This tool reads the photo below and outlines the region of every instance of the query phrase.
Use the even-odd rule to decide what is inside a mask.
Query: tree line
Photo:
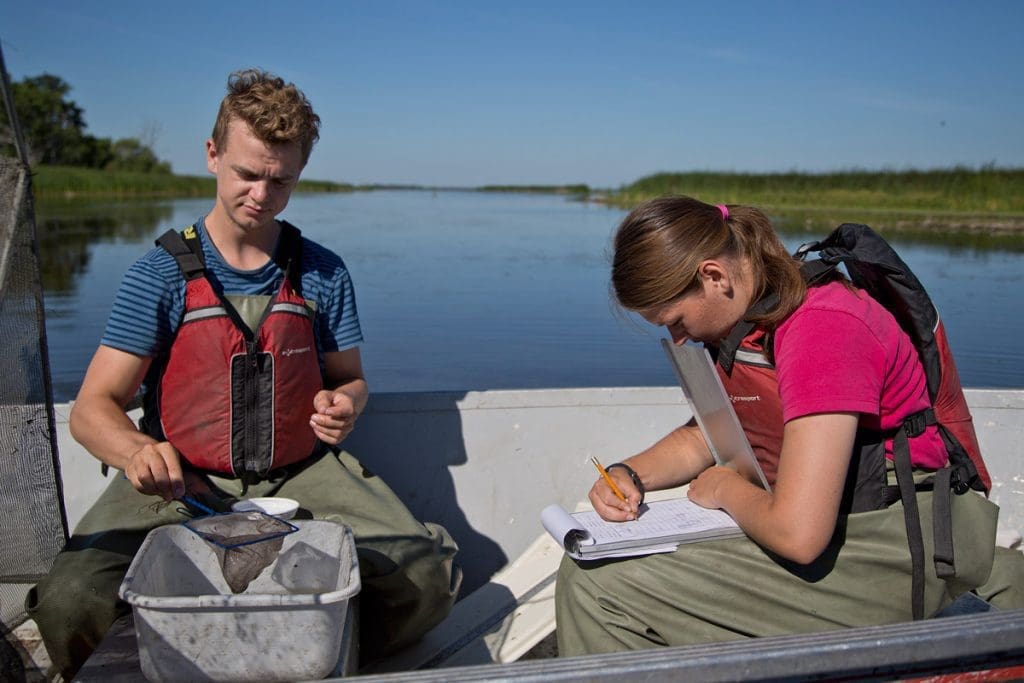
[[[159,159],[150,147],[137,137],[126,137],[115,140],[97,137],[87,133],[83,109],[68,97],[72,87],[60,77],[45,73],[38,76],[28,77],[12,84],[12,96],[16,114],[28,152],[28,160],[32,166],[55,165],[95,168],[104,170],[167,174],[172,172],[170,163]],[[0,147],[4,155],[15,156],[14,133],[5,108],[0,106]]]

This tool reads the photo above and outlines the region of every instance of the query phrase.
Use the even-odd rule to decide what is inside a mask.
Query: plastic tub
[[[210,545],[180,524],[162,527],[150,532],[131,564],[118,593],[132,607],[142,672],[151,681],[267,681],[323,678],[332,672],[352,643],[342,642],[353,634],[344,630],[351,600],[361,589],[352,531],[346,526],[328,521],[300,521],[298,531],[286,537],[277,559],[257,576],[242,593],[232,594],[224,579],[219,559]]]

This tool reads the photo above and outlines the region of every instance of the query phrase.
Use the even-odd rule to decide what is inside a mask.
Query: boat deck
[[[542,536],[538,511],[554,501],[571,510],[585,493],[594,474],[588,456],[610,457],[638,451],[689,417],[688,407],[677,387],[656,388],[575,389],[375,395],[346,446],[389,482],[417,516],[445,523],[465,552],[468,595],[459,601],[451,617],[420,644],[392,662],[367,672],[367,679],[408,680],[469,680],[492,679],[598,680],[625,676],[656,680],[758,680],[764,672],[793,679],[864,677],[868,671],[902,673],[1024,664],[1024,612],[997,613],[751,642],[591,658],[526,660],[552,653],[554,572],[562,552]],[[1024,521],[1024,391],[967,390],[967,396],[995,485],[991,496],[1000,506],[1000,539],[1005,546],[1019,540]],[[69,524],[73,525],[105,482],[95,461],[69,438],[66,421],[69,406],[57,406],[62,473]],[[134,641],[130,629],[121,631],[121,646],[104,643],[126,667],[123,680],[139,680],[137,662],[129,673]],[[407,467],[411,444],[415,445],[417,469]],[[91,680],[111,680],[111,668]]]

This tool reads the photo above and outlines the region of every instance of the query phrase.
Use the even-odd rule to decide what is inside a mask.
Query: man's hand
[[[315,411],[310,420],[310,424],[317,437],[322,441],[331,445],[336,445],[345,439],[353,429],[358,415],[354,401],[347,393],[339,390],[322,390],[314,396],[313,406]]]
[[[133,454],[125,470],[125,475],[136,490],[144,494],[161,496],[165,501],[178,500],[185,492],[185,486],[179,453],[168,441],[146,444]]]

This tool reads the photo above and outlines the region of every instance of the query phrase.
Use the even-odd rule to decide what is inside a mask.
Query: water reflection
[[[779,233],[793,237],[806,234],[805,242],[820,239],[841,223],[862,223],[870,226],[889,240],[910,244],[944,247],[951,251],[963,249],[1024,252],[1024,234],[1019,229],[1019,220],[988,216],[915,214],[876,211],[824,210],[804,211],[773,212],[770,216]]]
[[[36,205],[36,224],[41,274],[44,291],[65,294],[75,291],[76,279],[89,269],[93,245],[112,241],[141,242],[149,239],[160,222],[168,220],[174,212],[172,204],[166,201],[104,202],[89,202],[65,200],[49,200]]]
[[[133,243],[150,241],[157,226],[170,220],[175,212],[174,200],[109,200],[103,201],[46,199],[36,206],[36,219],[43,285],[46,291],[60,293],[74,292],[76,278],[88,270],[90,262],[90,246],[113,241]],[[821,238],[842,222],[863,222],[888,238],[903,243],[944,247],[951,253],[961,250],[1024,252],[1024,234],[1008,228],[1008,223],[996,217],[942,216],[863,211],[803,210],[771,213],[771,219],[781,234],[797,243]]]

